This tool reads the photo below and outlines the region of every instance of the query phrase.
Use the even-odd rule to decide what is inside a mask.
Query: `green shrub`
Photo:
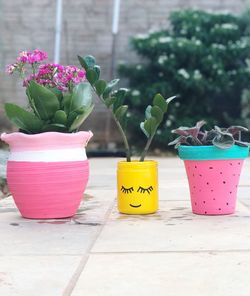
[[[181,125],[189,126],[201,119],[206,120],[210,126],[216,125],[225,126],[242,123],[242,110],[241,97],[243,90],[250,88],[250,58],[249,21],[246,16],[236,16],[229,14],[215,14],[202,11],[187,10],[174,12],[170,16],[170,25],[169,29],[134,37],[132,41],[132,46],[142,60],[141,64],[131,65],[121,64],[119,68],[120,74],[128,79],[131,91],[128,95],[128,101],[134,112],[131,116],[131,122],[136,124],[144,117],[143,111],[149,103],[148,99],[155,93],[159,92],[165,96],[179,95],[179,99],[171,107],[171,114],[166,117],[165,125],[169,129],[160,128],[155,143],[155,147],[165,146],[173,137],[170,133],[171,129]],[[138,139],[141,135],[134,130],[131,134]]]

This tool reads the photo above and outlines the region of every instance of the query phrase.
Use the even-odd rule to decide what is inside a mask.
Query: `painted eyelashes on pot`
[[[121,190],[122,192],[127,194],[128,193],[132,193],[134,191],[133,187],[127,188],[126,189],[123,185],[121,188]]]
[[[153,192],[153,187],[151,186],[147,188],[144,188],[140,186],[137,191],[138,192],[143,193],[143,194],[147,192],[149,195],[152,190]],[[128,193],[132,193],[134,191],[133,187],[127,188],[126,189],[123,185],[121,188],[121,190],[122,192],[127,194]]]
[[[149,195],[152,190],[153,192],[153,187],[151,186],[147,188],[144,188],[140,186],[137,191],[138,192],[142,193],[146,193],[146,191]]]

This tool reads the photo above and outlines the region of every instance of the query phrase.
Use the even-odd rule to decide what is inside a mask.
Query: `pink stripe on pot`
[[[201,160],[203,161],[195,160],[186,160],[184,161],[189,183],[192,207],[193,214],[217,215],[230,214],[234,213],[236,204],[237,191],[240,175],[243,163],[243,159],[233,159],[229,160]]]
[[[17,206],[24,218],[33,218],[38,219],[70,217],[74,215],[79,206],[88,181],[89,173],[89,164],[88,159],[84,161],[50,162],[24,162],[8,161],[7,172],[8,185]]]

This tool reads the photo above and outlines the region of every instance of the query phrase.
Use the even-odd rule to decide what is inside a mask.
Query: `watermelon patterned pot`
[[[10,145],[10,154],[7,166],[7,180],[9,189],[22,216],[26,218],[39,219],[64,218],[73,216],[76,212],[79,206],[89,178],[89,164],[86,156],[85,147],[92,136],[92,132],[80,132],[70,134],[54,132],[48,132],[39,134],[29,135],[20,132],[8,134],[2,134],[1,139]]]
[[[184,160],[185,167],[188,179],[193,213],[203,215],[222,215],[231,214],[235,212],[238,185],[244,159],[248,157],[249,148],[235,145],[228,149],[220,149],[214,146],[185,146],[183,145],[178,148],[180,158]]]

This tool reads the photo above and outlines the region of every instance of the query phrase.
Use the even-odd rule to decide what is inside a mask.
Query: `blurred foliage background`
[[[166,149],[166,144],[174,138],[170,131],[176,127],[188,125],[189,126],[202,119],[206,120],[209,126],[217,125],[222,126],[241,124],[250,128],[250,10],[239,16],[227,13],[211,13],[199,10],[180,10],[170,14],[170,25],[168,29],[134,37],[131,41],[132,48],[140,58],[140,63],[134,64],[121,63],[119,67],[119,74],[128,80],[128,84],[131,90],[128,95],[127,100],[132,110],[130,116],[131,136],[134,144],[140,146],[141,132],[137,126],[144,116],[143,111],[155,93],[160,92],[166,97],[174,95],[180,96],[171,106],[165,121],[158,133],[153,146]]]

